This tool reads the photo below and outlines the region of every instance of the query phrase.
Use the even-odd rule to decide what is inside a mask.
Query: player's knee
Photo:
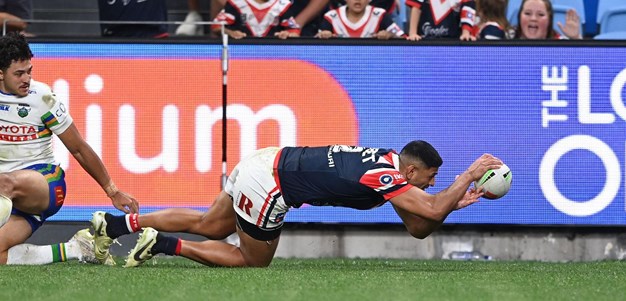
[[[0,173],[0,194],[8,197],[12,197],[13,191],[17,184],[17,179],[10,173]]]

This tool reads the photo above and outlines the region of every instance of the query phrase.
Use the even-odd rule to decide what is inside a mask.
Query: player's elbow
[[[449,212],[448,212],[445,210],[433,208],[431,211],[424,215],[424,218],[434,222],[442,222],[447,216]]]
[[[408,231],[412,237],[419,239],[424,239],[428,237],[432,232],[432,231],[427,230],[418,228],[410,229],[412,228],[407,228]]]

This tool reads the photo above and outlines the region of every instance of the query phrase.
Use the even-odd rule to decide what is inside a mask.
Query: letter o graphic
[[[539,170],[539,178],[540,186],[545,197],[555,208],[564,213],[573,216],[580,217],[589,216],[598,213],[611,203],[618,193],[621,182],[621,174],[619,161],[615,154],[609,146],[602,141],[594,137],[586,135],[571,135],[560,140],[553,144],[544,155]],[[577,149],[588,150],[600,158],[606,170],[606,181],[601,191],[593,198],[584,202],[572,201],[561,194],[554,181],[554,171],[557,163],[564,154]]]

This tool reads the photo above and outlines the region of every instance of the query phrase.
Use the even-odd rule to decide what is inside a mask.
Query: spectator
[[[218,15],[215,19],[216,22],[226,22],[226,27],[225,31],[231,38],[238,39],[246,37],[270,37],[274,36],[284,40],[290,37],[299,37],[301,29],[297,22],[295,21],[292,7],[292,3],[288,0],[228,0],[224,9]],[[217,33],[221,30],[221,26],[217,25],[212,25],[212,32]]]
[[[327,7],[329,0],[293,0],[291,9],[295,21],[301,28],[300,36],[307,36],[312,37],[318,32],[319,24],[321,21],[322,13]],[[183,24],[176,29],[176,35],[180,35],[195,36],[203,34],[203,27],[192,23],[203,21],[202,16],[200,13],[200,7],[199,0],[188,0],[189,12],[186,17]],[[225,6],[227,0],[210,0],[210,20],[214,20],[219,13]]]
[[[371,6],[385,9],[385,11],[391,14],[391,13],[395,12],[398,6],[397,4],[397,0],[371,0],[369,3]],[[330,0],[330,9],[336,9],[347,4],[346,0]]]
[[[475,0],[450,0],[446,1],[432,0],[406,0],[406,4],[411,8],[410,12],[409,33],[408,39],[415,41],[422,39],[443,38],[451,38],[463,40],[476,40],[471,34],[475,21]]]
[[[4,20],[10,20],[7,24],[7,31],[17,31],[22,32],[26,30],[28,23],[22,20],[27,20],[32,19],[32,0],[0,0],[0,20],[1,24],[0,27],[4,26]]]
[[[99,16],[101,21],[125,21],[148,22],[156,22],[153,24],[111,24],[101,23],[101,35],[105,37],[124,37],[147,38],[163,38],[168,36],[168,25],[155,23],[158,22],[164,22],[168,21],[167,12],[166,0],[98,0],[99,10]]]
[[[580,28],[580,18],[574,9],[569,9],[566,15],[566,24],[564,25],[559,22],[557,25],[566,36],[562,36],[555,31],[553,25],[554,19],[554,15],[551,2],[548,0],[523,0],[518,15],[519,25],[515,31],[515,38],[522,39],[582,39]]]
[[[194,23],[198,22],[202,22],[203,18],[201,12],[201,6],[199,0],[187,0],[188,12],[185,18],[184,23],[177,27],[175,34],[185,36],[200,36],[204,34],[204,26],[196,24]],[[222,9],[223,9],[226,2],[225,0],[210,0],[210,11],[209,20],[213,20]]]
[[[293,0],[293,7],[292,7],[296,22],[301,28],[301,36],[306,37],[313,37],[318,33],[319,27],[323,19],[324,12],[328,9],[329,0]]]
[[[392,19],[383,8],[374,7],[367,4],[370,0],[346,0],[347,4],[326,13],[320,27],[319,38],[326,39],[333,37],[348,38],[368,38],[389,39],[395,37],[401,38],[406,36],[402,30]]]
[[[473,34],[477,39],[488,40],[497,40],[509,38],[509,25],[505,13],[507,5],[507,0],[476,0],[477,24],[474,28],[475,33]]]

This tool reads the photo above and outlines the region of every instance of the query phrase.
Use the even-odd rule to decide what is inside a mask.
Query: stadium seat
[[[599,34],[595,36],[594,37],[595,40],[626,40],[626,31],[612,31],[614,32],[609,32],[601,34]]]
[[[574,7],[566,5],[562,5],[554,4],[553,7],[554,18],[553,27],[560,35],[564,35],[563,34],[558,26],[559,21],[564,27],[566,18],[567,11],[571,9],[575,9]],[[580,16],[581,21],[580,28],[580,33],[583,34],[583,28],[582,24],[584,23],[584,20],[582,16]]]
[[[600,27],[600,34],[618,31],[626,31],[626,4],[621,6],[615,7],[609,9],[605,11],[601,20]]]
[[[579,16],[582,24],[586,23],[586,13],[585,9],[584,2],[583,0],[552,0],[553,7],[554,6],[569,6],[575,10]]]
[[[508,20],[511,26],[516,26],[518,23],[518,17],[517,17],[520,6],[521,6],[522,0],[509,0],[508,3],[506,11],[507,20]]]
[[[407,9],[406,5],[405,0],[399,0],[399,3],[397,8],[396,11],[391,14],[392,18],[393,17],[394,21],[403,31],[408,32],[408,29],[406,28],[407,18]]]
[[[606,12],[610,9],[623,6],[626,5],[625,1],[623,0],[598,0],[598,6],[596,18],[596,22],[599,26],[600,25],[603,17]]]

